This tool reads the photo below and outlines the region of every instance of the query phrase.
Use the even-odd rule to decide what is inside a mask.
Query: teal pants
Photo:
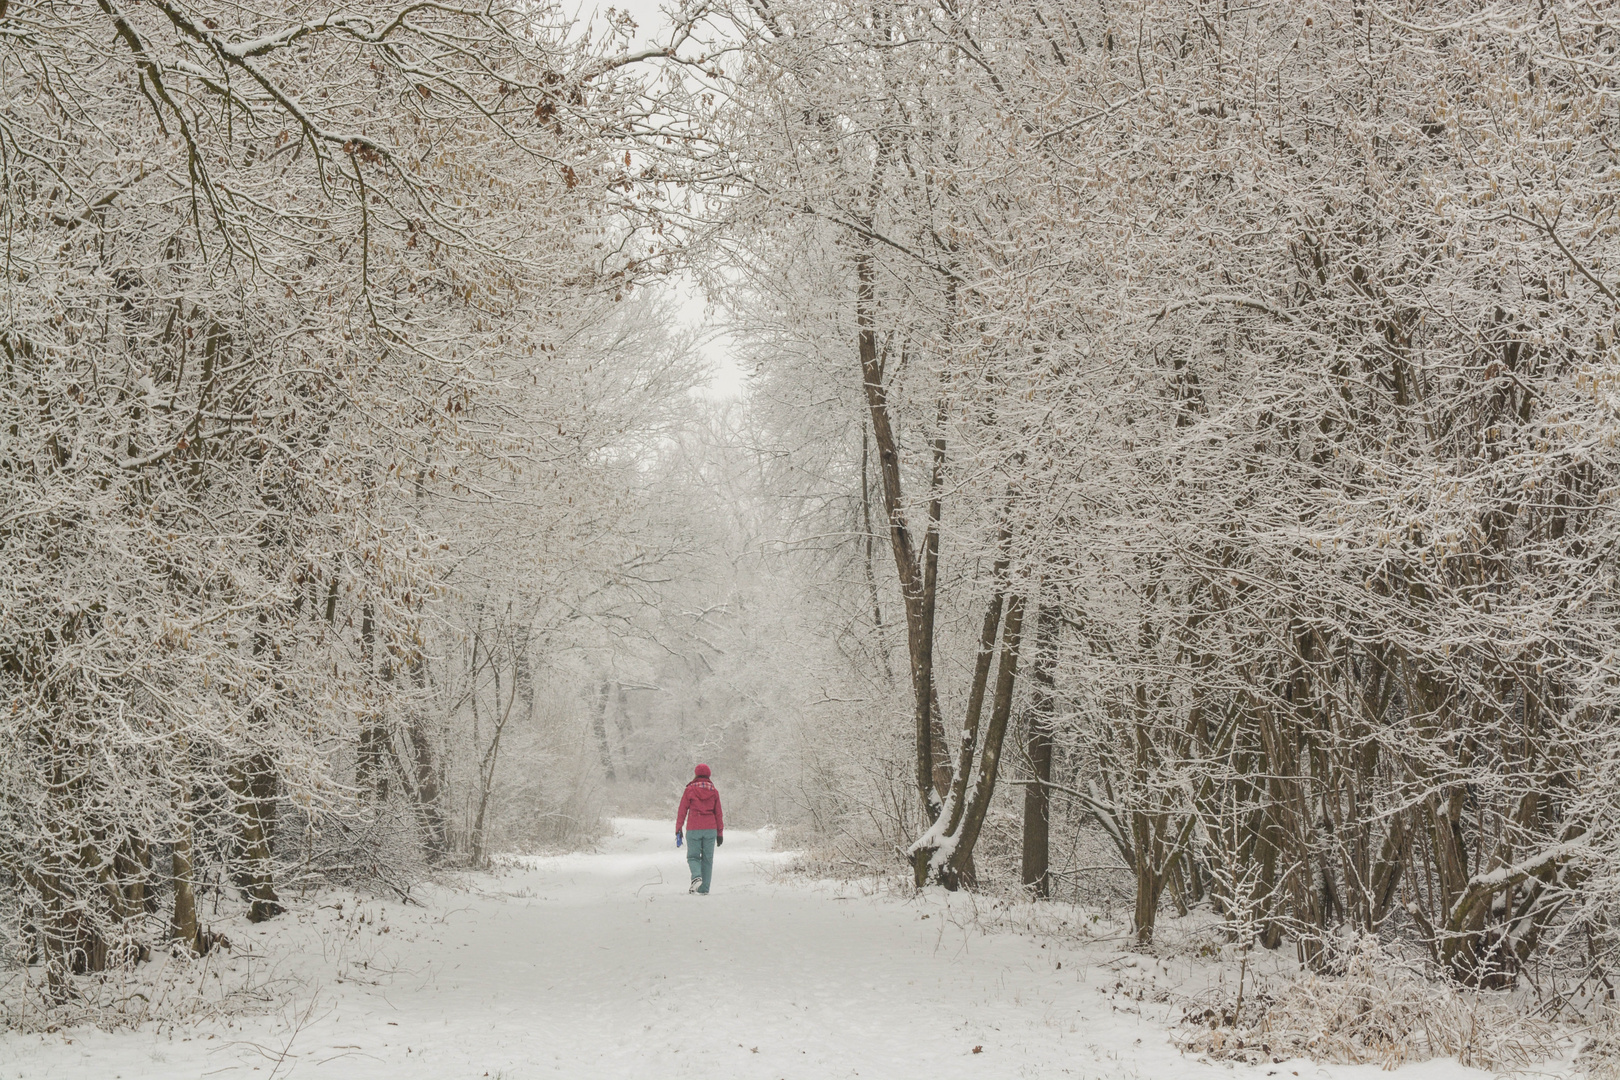
[[[692,879],[702,879],[698,892],[704,894],[709,893],[712,876],[717,834],[715,829],[688,830],[684,835],[687,848],[687,858]]]

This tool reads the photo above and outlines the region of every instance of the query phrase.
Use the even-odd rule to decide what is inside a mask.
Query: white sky
[[[678,299],[681,322],[684,326],[701,332],[699,351],[709,363],[714,375],[699,395],[712,400],[722,400],[741,396],[745,390],[745,374],[732,352],[728,338],[712,329],[723,322],[723,313],[707,304],[700,289],[691,280],[681,279],[663,287]],[[612,8],[629,13],[637,25],[636,44],[648,44],[665,36],[670,23],[661,9],[661,0],[582,0],[576,10],[582,21]]]

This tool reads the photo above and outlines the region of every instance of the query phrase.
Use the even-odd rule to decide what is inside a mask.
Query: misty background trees
[[[1241,938],[1331,971],[1361,934],[1405,941],[1462,984],[1497,987],[1539,964],[1575,981],[1602,977],[1615,946],[1616,460],[1612,21],[1572,2],[1510,11],[1444,3],[1368,4],[686,2],[647,44],[625,15],[580,22],[551,7],[132,5],[0,3],[0,158],[4,229],[0,658],[0,925],[49,1001],[156,948],[209,949],[202,895],[274,919],[293,890],[342,881],[406,895],[422,875],[516,849],[588,845],[613,813],[665,813],[695,760],[712,764],[736,822],[771,823],[830,865],[941,886],[1122,903],[1144,947],[1165,911],[1213,910]],[[703,348],[717,330],[746,379],[740,393],[716,393]]]

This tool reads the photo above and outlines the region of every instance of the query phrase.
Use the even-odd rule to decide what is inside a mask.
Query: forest
[[[1204,920],[1232,957],[1272,956],[1328,980],[1367,961],[1416,964],[1446,994],[1525,994],[1547,1018],[1587,1023],[1610,1006],[1620,943],[1620,11],[1588,0],[669,0],[660,15],[536,2],[232,0],[0,0],[0,1028],[101,1017],[90,985],[163,957],[204,960],[228,917],[273,924],[307,896],[338,887],[408,903],[422,883],[485,869],[499,855],[590,850],[621,816],[668,817],[696,760],[713,764],[736,829],[770,825],[813,874],[1103,912],[1148,956],[1170,923]]]

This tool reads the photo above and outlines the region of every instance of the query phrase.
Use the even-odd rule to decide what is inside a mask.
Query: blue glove
[[[683,840],[683,835],[681,831],[677,829],[676,834],[676,848],[681,848]]]

